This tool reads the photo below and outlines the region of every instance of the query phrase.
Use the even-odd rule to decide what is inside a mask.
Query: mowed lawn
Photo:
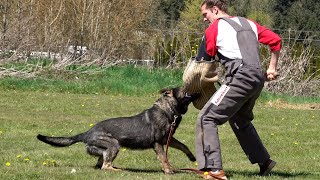
[[[163,175],[160,165],[153,150],[134,151],[122,148],[113,165],[126,170],[115,172],[97,170],[93,168],[96,162],[96,158],[86,154],[84,144],[80,143],[64,148],[54,148],[35,139],[38,133],[55,136],[64,136],[73,135],[88,130],[91,126],[99,121],[113,117],[134,115],[151,106],[160,95],[135,96],[95,95],[43,92],[0,90],[0,179],[47,179],[62,179],[147,179],[200,179],[199,175],[189,172],[179,171],[173,175]],[[247,159],[240,147],[231,129],[227,123],[219,128],[219,132],[223,155],[224,168],[229,179],[320,179],[320,111],[319,106],[311,108],[307,105],[295,105],[283,103],[258,101],[255,110],[255,126],[273,159],[278,163],[270,177],[262,177],[256,176],[259,170],[257,165],[252,165]],[[183,142],[194,152],[195,127],[198,110],[190,106],[188,113],[184,116],[181,124],[175,135],[176,138]],[[189,161],[182,152],[169,148],[169,161],[176,168],[196,168],[195,163]]]

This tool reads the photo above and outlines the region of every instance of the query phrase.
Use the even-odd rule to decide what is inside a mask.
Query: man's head
[[[218,19],[220,17],[228,13],[227,0],[204,0],[202,4],[201,5],[201,11],[203,18],[204,21],[207,21],[211,23]]]

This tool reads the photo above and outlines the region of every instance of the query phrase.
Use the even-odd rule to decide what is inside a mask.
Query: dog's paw
[[[101,170],[106,170],[117,171],[121,171],[121,169],[111,166],[113,165],[108,164],[104,164],[103,166],[102,164]]]
[[[164,169],[164,173],[167,174],[174,174],[174,171],[171,169]]]

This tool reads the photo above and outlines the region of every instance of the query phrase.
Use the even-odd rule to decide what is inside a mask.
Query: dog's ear
[[[165,96],[173,97],[173,90],[172,89],[170,90],[164,91],[162,94]]]
[[[166,97],[167,96],[172,97],[174,96],[172,88],[171,90],[165,92]]]
[[[160,93],[164,95],[164,96],[168,96],[173,97],[173,89],[169,88],[166,88],[162,89],[158,92]]]

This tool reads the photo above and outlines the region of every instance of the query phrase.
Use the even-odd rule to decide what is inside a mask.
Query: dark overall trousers
[[[259,43],[248,21],[244,18],[238,17],[242,26],[230,19],[226,18],[221,18],[228,22],[237,32],[237,38],[242,58],[241,60],[234,59],[230,59],[220,56],[221,63],[225,66],[227,71],[225,77],[224,84],[231,88],[223,96],[218,98],[220,103],[212,103],[214,99],[217,99],[217,92],[213,95],[200,112],[198,117],[196,131],[196,156],[198,164],[198,169],[210,169],[214,168],[219,169],[223,169],[222,165],[221,152],[217,125],[220,125],[228,121],[232,128],[243,150],[252,164],[265,162],[270,157],[266,149],[262,143],[258,134],[257,133],[255,128],[251,122],[254,117],[253,112],[253,108],[256,100],[259,96],[264,85],[265,78],[261,69],[259,49]],[[222,85],[220,89],[224,87]]]

